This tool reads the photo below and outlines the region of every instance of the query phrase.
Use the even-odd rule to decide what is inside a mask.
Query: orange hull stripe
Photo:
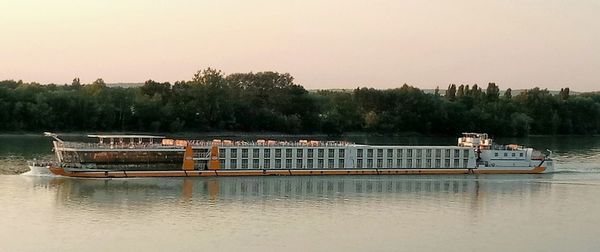
[[[437,174],[441,175],[446,174],[533,174],[545,172],[545,167],[536,167],[530,170],[489,170],[467,169],[370,169],[366,170],[360,169],[320,170],[220,170],[188,171],[111,171],[107,172],[95,171],[71,172],[59,167],[51,167],[50,170],[53,174],[57,175],[73,177],[104,178],[150,177],[203,177],[226,176],[301,176],[328,175],[394,175]]]

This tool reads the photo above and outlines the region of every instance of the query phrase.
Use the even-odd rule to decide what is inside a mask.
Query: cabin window
[[[282,154],[282,150],[280,149],[275,149],[275,157],[277,158],[281,158]]]
[[[454,159],[454,162],[453,167],[460,167],[459,160],[460,159]]]
[[[328,159],[328,168],[334,168],[334,159]]]
[[[286,149],[286,158],[291,158],[292,156],[292,149]]]
[[[396,167],[394,168],[401,168],[402,166],[402,159],[397,159],[396,162]]]
[[[416,168],[422,168],[422,159],[417,159],[416,162]]]
[[[219,158],[225,158],[226,150],[227,149],[220,148],[219,151]]]
[[[328,152],[328,156],[329,158],[333,158],[334,156],[334,151],[336,150],[332,149],[329,149]]]
[[[510,155],[513,157],[517,156],[516,155],[514,152]]]
[[[257,149],[253,149],[252,153],[253,151],[253,158],[259,158],[259,152],[260,154],[259,149],[255,148]]]
[[[416,156],[419,158],[423,157],[422,156],[422,149],[417,149],[416,152]]]
[[[436,159],[435,162],[435,168],[440,168],[441,166],[441,160],[440,159]]]
[[[296,168],[301,169],[305,168],[303,166],[303,160],[301,159],[297,159],[296,162]]]
[[[339,159],[338,162],[338,167],[340,168],[344,168],[345,166],[344,159]]]
[[[323,169],[324,167],[324,159],[318,159],[318,168]]]
[[[459,155],[460,151],[461,150],[455,149],[454,152],[454,157],[459,157],[460,153]]]
[[[362,168],[363,166],[363,160],[361,159],[357,159],[356,167],[358,168]]]
[[[345,156],[345,150],[343,149],[339,149],[339,153],[338,154],[340,158],[346,157]]]
[[[413,166],[413,161],[412,159],[408,159],[406,163],[406,167],[408,168],[412,168]]]
[[[377,168],[383,168],[383,159],[377,159]]]
[[[377,149],[377,157],[379,158],[383,157],[383,149]]]
[[[259,165],[259,159],[253,159],[253,167],[251,168],[256,169],[260,168]]]
[[[371,159],[367,159],[367,168],[373,168],[373,160]]]
[[[242,158],[248,158],[248,149],[244,149],[246,148],[242,149]]]
[[[221,167],[225,167],[225,159],[221,159],[219,160],[220,166]]]
[[[407,152],[407,156],[408,158],[412,158],[413,154],[412,156],[413,153],[413,150],[412,149],[408,149]]]
[[[392,149],[388,149],[387,152],[387,157],[389,158],[393,157],[393,150]]]
[[[372,158],[373,156],[373,149],[367,149],[367,157]]]
[[[282,167],[282,163],[281,159],[276,159],[275,162],[275,168],[277,169],[281,169]]]
[[[242,169],[248,169],[248,159],[242,159]]]
[[[271,168],[270,165],[270,161],[269,159],[265,159],[264,162],[264,167],[265,169],[269,169]]]
[[[463,167],[465,167],[466,168],[468,164],[468,159],[464,159],[463,162]]]
[[[323,158],[324,156],[324,149],[318,149],[318,156],[319,158]]]
[[[292,169],[292,159],[286,159],[286,169]]]
[[[450,166],[450,159],[445,159],[444,168],[449,168]]]
[[[304,150],[302,149],[297,149],[297,156],[298,158],[302,158],[303,156],[303,154]]]
[[[307,167],[308,169],[312,169],[313,167],[313,159],[308,159],[307,162]]]
[[[403,156],[403,149],[397,149],[397,157],[400,158]]]
[[[446,149],[445,152],[445,157],[448,158],[450,157],[450,149]]]
[[[435,154],[436,152],[435,156],[436,158],[440,158],[441,156],[441,150],[440,149],[436,149],[436,150]]]
[[[523,157],[524,155],[524,153],[520,153],[520,157]]]
[[[232,149],[231,148],[230,153],[231,158],[237,158],[237,149]]]
[[[504,155],[504,157],[508,157],[508,153],[505,152]]]
[[[495,157],[498,157],[499,155],[498,151],[497,153],[496,151],[494,154]]]
[[[237,161],[236,159],[232,159],[231,161],[230,159],[230,168],[233,169],[237,169]]]
[[[307,152],[307,157],[309,158],[313,158],[314,156],[314,149],[308,149]]]
[[[385,168],[392,168],[393,166],[393,159],[387,159],[387,163],[386,165],[387,167]]]
[[[362,158],[363,156],[363,149],[357,149],[357,156],[358,158]]]
[[[264,149],[264,158],[270,158],[270,149]]]
[[[426,159],[426,168],[431,168],[432,162],[431,164],[431,159]]]
[[[432,153],[432,150],[428,149],[426,151],[426,157],[431,157]]]

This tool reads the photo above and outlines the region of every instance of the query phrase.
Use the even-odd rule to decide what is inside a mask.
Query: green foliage
[[[339,91],[325,91],[309,92],[295,83],[292,75],[269,72],[224,74],[218,70],[209,68],[197,72],[190,81],[164,82],[146,81],[143,86],[130,88],[108,87],[101,78],[90,84],[84,84],[76,77],[70,85],[43,85],[10,80],[0,81],[0,131],[137,131],[160,132],[197,131],[267,131],[293,133],[313,133],[342,134],[346,132],[398,133],[403,132],[443,135],[454,135],[466,131],[483,131],[499,136],[520,136],[530,134],[600,134],[600,93],[572,94],[568,88],[561,89],[560,94],[554,95],[547,90],[536,88],[524,91],[514,96],[511,89],[507,89],[501,97],[499,87],[494,83],[489,83],[484,91],[477,85],[472,86],[451,84],[442,96],[438,90],[431,94],[406,84],[394,89],[378,90],[371,88],[358,88],[349,92]]]

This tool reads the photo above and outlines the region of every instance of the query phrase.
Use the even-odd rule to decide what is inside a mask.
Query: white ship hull
[[[301,140],[297,142],[262,140],[250,142],[223,140],[204,141],[163,139],[157,144],[152,136],[111,135],[93,136],[101,139],[97,144],[65,142],[57,138],[54,142],[58,165],[50,167],[50,172],[57,175],[77,177],[173,177],[206,176],[322,175],[454,174],[520,174],[545,173],[553,171],[553,163],[551,158],[534,149],[516,145],[493,145],[487,134],[473,133],[464,133],[463,137],[459,138],[458,146],[426,146],[366,145],[343,142],[326,142]],[[40,172],[47,172],[46,168]]]

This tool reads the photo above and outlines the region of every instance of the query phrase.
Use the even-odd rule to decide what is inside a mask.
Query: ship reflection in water
[[[146,203],[161,202],[166,199],[178,199],[178,203],[195,202],[225,203],[240,201],[253,202],[257,200],[265,201],[282,200],[321,201],[352,200],[379,198],[383,199],[390,198],[448,198],[459,197],[463,200],[471,201],[476,208],[478,200],[486,199],[486,195],[517,194],[523,196],[533,194],[549,189],[550,183],[539,183],[540,179],[550,179],[552,175],[544,174],[525,175],[467,175],[445,176],[434,175],[404,176],[304,176],[260,177],[162,178],[106,179],[81,179],[57,177],[34,177],[36,187],[50,187],[56,190],[58,201],[66,204],[81,201],[93,204],[115,203],[135,205],[135,201],[142,201]]]
[[[158,251],[170,250],[183,251],[207,250],[216,251],[269,251],[274,250],[297,251],[433,251],[444,245],[451,251],[596,251],[600,244],[597,238],[600,215],[592,214],[600,211],[600,175],[587,173],[558,173],[530,175],[494,175],[342,176],[150,178],[118,179],[84,179],[57,177],[0,176],[0,183],[7,189],[0,193],[0,202],[4,209],[0,234],[7,239],[0,246],[1,251],[38,250],[65,251],[106,251],[127,250]]]

